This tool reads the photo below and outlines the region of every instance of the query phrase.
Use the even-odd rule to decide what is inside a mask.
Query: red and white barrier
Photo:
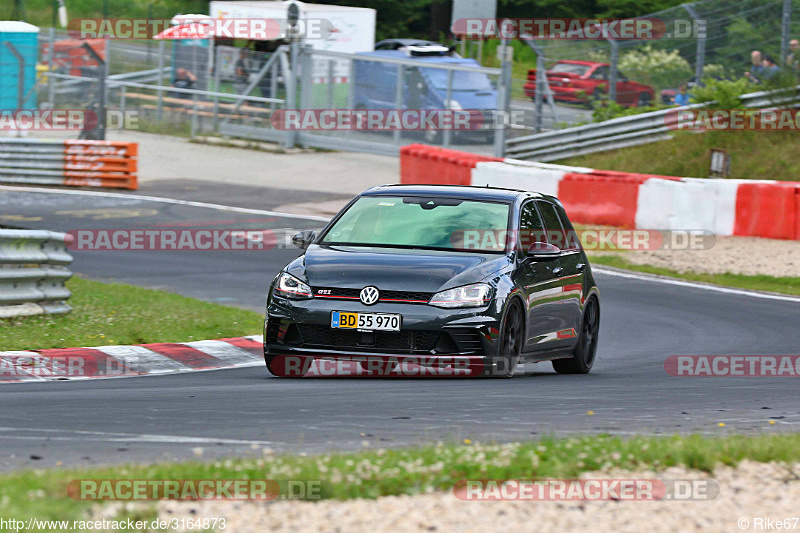
[[[183,343],[163,343],[140,345],[119,345],[90,348],[75,348],[22,351],[0,351],[0,382],[35,382],[59,380],[96,379],[165,374],[238,367],[259,366],[264,364],[262,336],[245,337],[214,340],[206,340]]]
[[[605,225],[642,229],[677,230],[706,230],[721,236],[731,235],[800,240],[800,182],[783,182],[759,180],[705,179],[672,177],[613,171],[486,157],[425,145],[410,145],[401,149],[401,181],[405,184],[417,183],[489,186],[533,191],[558,197],[564,205],[572,220],[579,223]]]

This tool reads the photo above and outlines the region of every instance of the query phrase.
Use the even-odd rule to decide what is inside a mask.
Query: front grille
[[[398,291],[380,290],[380,302],[387,302],[397,301],[405,303],[427,303],[434,293],[414,291]],[[315,287],[312,291],[315,297],[337,299],[359,299],[360,295],[361,289],[319,287]]]
[[[433,349],[440,334],[438,331],[411,331],[389,332],[377,331],[373,333],[365,334],[356,330],[342,329],[335,329],[325,325],[316,325],[300,324],[300,331],[305,347],[311,347],[335,349],[347,349],[371,351],[389,351],[407,353],[429,352]]]

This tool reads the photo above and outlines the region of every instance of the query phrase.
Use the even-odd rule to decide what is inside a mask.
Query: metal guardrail
[[[654,142],[671,138],[678,118],[676,110],[683,109],[701,109],[708,104],[694,104],[680,108],[675,107],[667,109],[612,119],[607,121],[510,139],[506,143],[505,155],[512,158],[545,162],[609,150],[617,149]],[[784,89],[775,91],[764,91],[743,95],[741,99],[745,108],[768,108],[784,105],[797,105],[800,100],[800,94],[794,91]],[[782,91],[787,92],[787,96],[781,96]]]
[[[67,267],[73,260],[66,247],[66,234],[40,230],[14,230],[0,229],[0,318],[27,316],[42,314],[63,314],[72,310],[65,301],[72,295],[64,284],[73,274]]]

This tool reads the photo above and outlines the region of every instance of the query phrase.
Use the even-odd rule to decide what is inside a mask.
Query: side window
[[[556,205],[555,208],[561,222],[562,227],[566,233],[565,244],[566,242],[565,250],[580,250],[580,240],[565,211],[560,205]]]
[[[609,72],[609,67],[598,67],[590,76],[591,79],[595,79],[604,80],[608,78]]]
[[[518,239],[521,253],[523,256],[526,255],[529,248],[534,242],[543,242],[545,238],[543,224],[533,201],[523,204],[520,215],[520,222],[519,226],[520,230]]]
[[[566,235],[562,227],[554,205],[547,202],[536,202],[542,217],[547,238],[547,242],[561,249],[567,248],[566,239]]]

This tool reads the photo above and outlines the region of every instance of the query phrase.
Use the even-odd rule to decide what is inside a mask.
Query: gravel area
[[[672,269],[683,273],[692,272],[718,274],[727,273],[750,275],[765,275],[777,277],[800,277],[800,241],[777,240],[746,237],[718,237],[714,246],[707,250],[675,250],[631,251],[622,253],[604,252],[593,252],[594,255],[618,255],[630,262],[639,265],[648,265]]]
[[[719,495],[714,499],[702,501],[634,501],[552,502],[515,501],[499,502],[468,502],[459,500],[451,493],[388,497],[372,500],[301,502],[278,501],[271,503],[237,502],[213,502],[191,503],[163,502],[158,505],[159,518],[185,518],[224,517],[227,521],[226,533],[265,531],[374,533],[379,532],[453,531],[476,532],[511,530],[553,532],[576,531],[621,532],[723,532],[764,530],[757,526],[756,518],[782,519],[799,516],[800,489],[799,464],[791,468],[773,463],[742,462],[737,468],[720,467],[711,475],[682,468],[671,468],[661,472],[613,472],[584,474],[582,478],[685,480],[712,478],[719,484]],[[748,519],[748,527],[740,527],[739,519]],[[793,528],[800,529],[800,522]]]

